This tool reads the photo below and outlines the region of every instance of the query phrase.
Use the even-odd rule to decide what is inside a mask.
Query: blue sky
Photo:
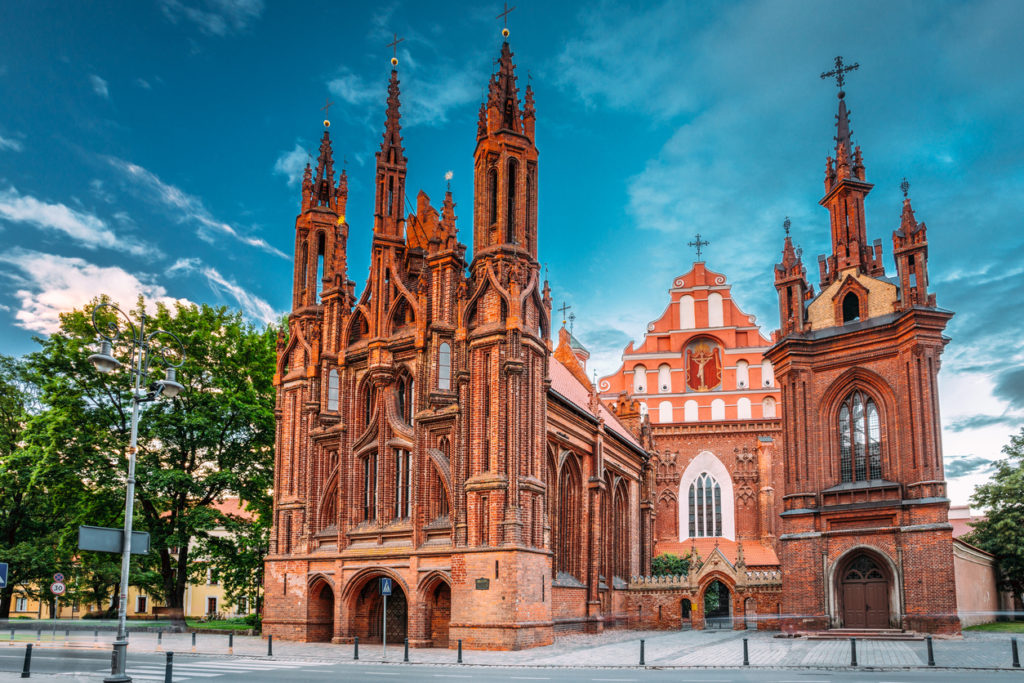
[[[868,234],[882,239],[891,269],[891,231],[899,224],[901,177],[909,177],[916,216],[929,226],[931,284],[941,306],[955,310],[941,380],[946,457],[954,502],[962,502],[1024,418],[1024,361],[1018,312],[1024,272],[1024,129],[1019,123],[1024,91],[1017,45],[1024,28],[1024,4],[1015,2],[703,2],[555,4],[517,0],[508,25],[521,80],[530,70],[538,110],[540,248],[557,299],[574,306],[576,335],[593,350],[592,364],[603,374],[615,370],[622,348],[664,310],[671,280],[689,269],[694,254],[686,244],[697,231],[712,242],[705,252],[709,268],[727,273],[737,300],[768,332],[778,325],[771,266],[779,259],[785,215],[811,266],[828,245],[827,213],[820,206],[825,156],[833,150],[835,86],[818,78],[838,53],[861,66],[847,82],[854,141],[863,148],[868,180],[877,185],[868,199]],[[35,348],[30,336],[53,330],[57,314],[104,292],[125,303],[136,296],[227,304],[258,322],[277,318],[290,304],[292,232],[298,205],[297,173],[320,138],[323,100],[330,96],[336,164],[349,170],[349,273],[361,288],[368,268],[373,155],[382,133],[391,32],[405,37],[399,51],[409,195],[422,188],[439,204],[450,169],[462,241],[471,241],[472,160],[477,110],[501,42],[498,3],[290,3],[255,0],[141,0],[116,3],[4,3],[0,10],[0,292],[0,353],[19,354]]]

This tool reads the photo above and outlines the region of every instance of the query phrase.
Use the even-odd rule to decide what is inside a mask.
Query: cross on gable
[[[835,67],[832,71],[824,72],[819,76],[823,79],[835,77],[838,89],[842,91],[845,81],[845,73],[859,69],[859,64],[855,63],[851,65],[844,65],[841,56],[837,56],[834,61]]]
[[[701,260],[702,247],[707,246],[711,243],[706,240],[702,240],[699,232],[695,236],[695,241],[690,241],[687,246],[696,247],[697,257],[697,261]]]

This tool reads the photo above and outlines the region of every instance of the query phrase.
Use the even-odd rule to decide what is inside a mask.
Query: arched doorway
[[[704,593],[704,616],[705,628],[711,628],[728,629],[732,628],[731,609],[731,595],[727,586],[721,581],[716,579],[709,584]]]
[[[451,590],[447,583],[439,581],[436,587],[431,591],[429,603],[430,611],[430,637],[434,648],[447,648],[451,610]]]
[[[328,642],[332,640],[334,629],[334,592],[326,580],[320,579],[313,584],[310,589],[307,606],[307,622],[309,630],[308,635],[309,640],[315,642]]]
[[[692,606],[689,598],[683,598],[681,602],[681,629],[686,630],[690,630],[692,627]]]
[[[384,624],[384,601],[380,593],[380,576],[374,576],[366,582],[356,599],[355,611],[356,615],[356,633],[364,642],[381,642]],[[407,599],[398,581],[392,580],[392,593],[387,599],[387,643],[402,642],[407,634]]]
[[[890,582],[887,571],[874,557],[866,553],[861,553],[852,557],[844,566],[840,574],[840,594],[844,628],[883,629],[890,626],[889,598],[890,592]]]
[[[752,597],[747,597],[744,602],[744,625],[746,629],[755,630],[757,629],[757,608],[756,599]]]

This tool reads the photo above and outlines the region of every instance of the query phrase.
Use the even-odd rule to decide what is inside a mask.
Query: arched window
[[[488,174],[489,213],[489,219],[488,223],[492,225],[497,222],[498,214],[498,176],[496,168],[491,168]]]
[[[853,292],[848,292],[843,299],[842,308],[843,323],[855,322],[860,319],[860,298]]]
[[[774,371],[771,363],[766,359],[762,361],[761,374],[762,386],[769,387],[773,385],[775,380],[774,375]]]
[[[328,375],[328,386],[327,411],[337,411],[339,402],[339,388],[340,390],[339,374],[337,369],[331,369]]]
[[[394,209],[394,176],[389,176],[388,181],[387,204],[387,215],[392,217]]]
[[[613,510],[614,517],[613,528],[613,555],[614,559],[612,571],[613,575],[626,579],[629,575],[629,561],[630,557],[628,493],[625,486],[620,483],[616,488],[614,497]]]
[[[407,375],[401,374],[396,384],[396,392],[398,413],[407,424],[412,424],[412,416],[414,412],[414,397],[413,380]]]
[[[633,388],[634,393],[642,394],[646,392],[646,375],[647,371],[645,366],[639,364],[634,367]]]
[[[719,327],[723,326],[723,304],[722,295],[717,292],[711,292],[708,297],[708,327]]]
[[[409,451],[398,449],[394,450],[394,496],[393,519],[408,519],[411,514],[411,496],[412,492],[411,477],[411,455]]]
[[[582,502],[581,497],[581,479],[574,456],[569,455],[561,467],[558,478],[558,540],[556,562],[556,571],[567,573],[579,579],[583,578],[582,566],[581,517]]]
[[[451,346],[446,342],[442,342],[439,347],[438,380],[438,388],[442,390],[451,390]]]
[[[876,404],[871,398],[859,390],[855,390],[849,395],[840,408],[838,419],[840,454],[840,469],[843,482],[863,481],[881,479],[881,463],[880,422]]]
[[[763,416],[765,418],[776,418],[776,400],[772,397],[765,397],[762,402]]]
[[[669,401],[661,401],[658,407],[659,411],[658,418],[659,423],[668,423],[672,422],[673,415],[672,414],[672,403]]]
[[[372,419],[376,405],[377,391],[370,381],[365,381],[363,389],[363,423],[364,427],[368,427]]]
[[[324,275],[325,247],[325,237],[323,233],[319,233],[317,252],[318,256],[315,289],[317,296],[317,303],[322,300],[323,281]]]
[[[686,401],[684,405],[684,420],[687,422],[695,422],[699,420],[699,406],[696,400],[691,399]]]
[[[684,295],[680,300],[679,306],[680,308],[680,329],[692,329],[696,326],[695,321],[695,311],[694,300],[691,295]]]
[[[737,407],[737,419],[751,419],[751,401],[747,397],[742,397],[738,400]]]
[[[746,360],[737,360],[736,367],[736,374],[737,388],[745,388],[749,387],[749,374],[748,370],[749,364]]]
[[[689,486],[689,537],[706,537],[722,535],[722,494],[721,487],[715,478],[706,472],[702,472]]]
[[[511,243],[515,241],[516,237],[515,231],[516,225],[516,196],[518,164],[514,158],[509,158],[507,166],[506,191],[506,242]]]
[[[725,401],[722,399],[714,399],[711,404],[711,420],[725,420]]]
[[[370,453],[362,458],[363,480],[363,519],[367,521],[375,520],[376,516],[376,503],[377,457],[377,453]]]
[[[671,393],[671,367],[667,364],[661,364],[658,369],[658,389],[659,393]]]

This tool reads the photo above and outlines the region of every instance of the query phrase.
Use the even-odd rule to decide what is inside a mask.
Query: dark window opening
[[[489,219],[488,223],[492,225],[497,222],[498,214],[498,187],[497,170],[493,168],[488,172]]]
[[[842,315],[844,324],[860,320],[860,299],[855,293],[850,292],[845,295],[842,304]]]
[[[393,208],[394,200],[394,176],[388,178],[387,210],[387,215],[392,217],[394,206]]]
[[[506,191],[507,189],[506,204],[506,242],[514,242],[516,238],[515,230],[516,226],[516,178],[518,169],[518,165],[515,159],[509,159],[507,168]]]

